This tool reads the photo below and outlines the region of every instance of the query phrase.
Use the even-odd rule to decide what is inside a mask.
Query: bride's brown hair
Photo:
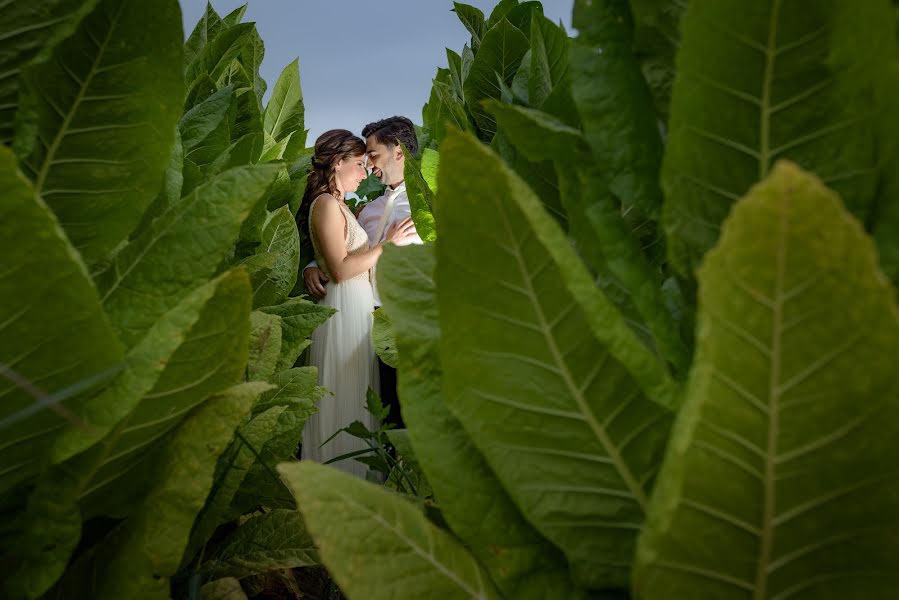
[[[340,160],[365,154],[365,144],[363,140],[346,129],[332,129],[319,136],[315,144],[311,169],[308,176],[303,197],[296,218],[302,233],[309,237],[309,210],[313,201],[322,194],[331,194],[341,200],[336,182],[335,166]]]

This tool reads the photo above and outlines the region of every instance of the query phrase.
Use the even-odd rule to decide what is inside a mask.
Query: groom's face
[[[397,145],[388,145],[380,142],[373,136],[369,136],[366,142],[366,150],[368,157],[368,164],[377,178],[384,184],[393,186],[404,180],[402,153],[401,148]]]

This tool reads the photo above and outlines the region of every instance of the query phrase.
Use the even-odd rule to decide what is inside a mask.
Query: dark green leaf
[[[186,66],[184,80],[191,85],[197,78],[203,75],[208,75],[212,80],[216,80],[231,67],[232,62],[250,41],[255,31],[255,23],[241,23],[223,30],[207,45],[201,49],[194,60]]]
[[[192,289],[206,281],[214,274],[236,240],[240,225],[250,208],[261,196],[277,173],[277,166],[261,165],[231,169],[198,188],[153,223],[147,231],[119,252],[108,269],[96,278],[104,306],[120,338],[129,346],[138,340],[157,318],[171,308]],[[201,237],[196,234],[201,227],[204,233]]]
[[[181,15],[177,0],[135,4],[120,0],[102,0],[91,14],[84,18],[72,36],[59,45],[47,61],[23,70],[23,89],[35,127],[19,129],[16,142],[25,168],[35,182],[35,189],[57,215],[70,240],[89,264],[103,258],[131,233],[159,189],[173,140],[174,126],[180,116],[184,85],[177,67],[183,61],[183,42]]]
[[[880,127],[878,107],[871,104],[886,81],[883,73],[895,50],[895,16],[887,2],[858,3],[847,0],[809,4],[767,0],[748,4],[734,0],[692,0],[684,18],[662,180],[666,197],[664,216],[669,258],[682,277],[691,277],[703,254],[716,242],[721,224],[735,201],[754,183],[767,175],[775,160],[786,158],[815,173],[842,196],[850,212],[865,221],[874,200],[878,176],[877,132]]]
[[[594,162],[600,167],[607,188],[617,197],[626,210],[636,210],[642,218],[658,218],[663,198],[658,183],[663,149],[650,93],[632,51],[632,25],[626,0],[613,0],[593,3],[586,0],[578,0],[575,5],[574,24],[580,33],[571,49],[572,90],[586,137],[593,151]]]
[[[471,34],[472,38],[472,48],[477,49],[486,31],[486,26],[484,14],[481,10],[469,5],[457,2],[453,2],[454,10],[462,23]]]
[[[465,101],[480,129],[484,140],[489,142],[497,130],[495,122],[479,103],[486,98],[501,99],[503,91],[497,77],[506,85],[511,84],[525,54],[530,47],[525,35],[506,20],[502,20],[488,31],[473,61],[468,77],[464,82]]]
[[[10,149],[0,147],[0,236],[4,241],[7,265],[0,275],[0,321],[5,342],[0,345],[0,364],[23,379],[18,383],[4,375],[0,380],[0,395],[3,399],[1,416],[5,419],[31,407],[45,396],[102,372],[119,363],[125,353],[101,307],[99,297],[77,252],[73,249],[50,209],[36,196],[30,183],[18,169]],[[0,490],[7,490],[17,483],[38,473],[49,462],[54,440],[62,433],[67,423],[84,429],[81,416],[85,394],[68,400],[57,411],[45,409],[4,429],[0,455]]]
[[[32,61],[40,62],[47,59],[55,46],[70,35],[84,17],[94,8],[99,0],[48,0],[41,2],[16,2],[5,5],[0,31],[0,72],[4,75],[0,83],[0,143],[7,145],[12,142],[15,113],[18,107],[18,94],[20,86],[19,73]]]
[[[259,573],[271,571],[318,565],[320,561],[317,549],[308,532],[301,514],[294,510],[277,509],[265,514],[255,516],[247,520],[224,543],[222,548],[209,566],[215,576],[219,577],[227,575],[240,578]]]
[[[216,36],[223,26],[222,21],[210,2],[207,1],[207,5],[204,14],[198,22],[185,43],[184,49],[185,55],[185,66],[190,65],[196,58],[202,49],[210,43]]]

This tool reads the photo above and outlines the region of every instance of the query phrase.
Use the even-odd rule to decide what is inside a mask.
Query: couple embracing
[[[392,117],[368,125],[362,130],[365,141],[346,130],[328,130],[317,139],[310,172],[298,216],[304,232],[312,241],[316,260],[306,267],[303,274],[307,290],[324,305],[336,309],[337,313],[313,332],[309,364],[318,368],[318,383],[334,394],[320,401],[319,411],[307,422],[303,433],[302,458],[320,462],[367,447],[363,441],[342,433],[322,447],[322,443],[340,429],[357,420],[374,430],[374,417],[364,409],[367,389],[371,387],[377,391],[382,378],[385,399],[391,403],[391,414],[398,416],[399,407],[395,405],[395,373],[377,360],[371,340],[372,312],[379,304],[373,270],[386,244],[404,245],[423,242],[415,231],[404,183],[404,157],[400,141],[414,154],[418,146],[413,123],[405,117]],[[368,167],[387,187],[384,195],[364,206],[357,218],[344,203],[345,194],[355,191],[368,174]],[[364,478],[367,467],[350,458],[334,464],[345,471]]]

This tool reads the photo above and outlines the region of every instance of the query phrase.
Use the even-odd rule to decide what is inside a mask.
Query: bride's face
[[[346,158],[340,160],[335,167],[335,175],[339,186],[344,193],[355,191],[367,176],[367,172],[364,160],[364,155],[359,155]]]

